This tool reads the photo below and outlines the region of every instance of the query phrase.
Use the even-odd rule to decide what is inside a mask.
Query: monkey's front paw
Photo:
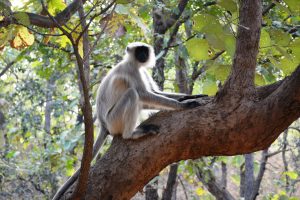
[[[185,102],[183,107],[186,109],[189,109],[197,107],[201,105],[199,102],[195,101],[188,101],[190,102]]]
[[[177,100],[181,102],[189,99],[194,99],[203,97],[207,97],[208,95],[203,94],[200,94],[196,95],[187,95],[180,98]]]

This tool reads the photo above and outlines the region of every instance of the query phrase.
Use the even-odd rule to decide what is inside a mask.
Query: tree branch
[[[265,8],[262,13],[263,16],[265,16],[272,8],[276,6],[276,4],[272,2],[272,3]]]
[[[234,200],[234,198],[230,193],[224,186],[217,182],[216,177],[212,174],[211,170],[204,170],[198,166],[195,167],[197,177],[205,186],[212,195],[215,196],[216,199],[221,200]],[[204,163],[206,162],[202,161],[204,165]]]
[[[70,4],[61,12],[57,14],[54,18],[57,22],[56,24],[50,17],[49,17],[33,13],[30,13],[26,12],[29,18],[30,24],[33,25],[40,27],[47,28],[51,28],[58,27],[58,25],[62,26],[68,22],[73,14],[76,13],[79,8],[79,3],[81,0],[75,0]],[[20,12],[14,12],[12,16],[6,16],[4,19],[0,21],[0,28],[2,27],[6,27],[11,24],[17,24],[18,22],[13,16],[12,18],[13,15],[18,13]],[[106,12],[107,10],[113,6],[114,2],[115,1],[113,1],[104,8],[101,12],[102,14]],[[83,5],[86,1],[87,0],[82,0],[82,1]]]
[[[31,49],[29,48],[27,48],[19,54],[16,58],[16,59],[8,63],[5,67],[0,73],[0,77],[4,75],[7,71],[8,70],[23,56],[29,52],[30,52]]]
[[[72,195],[72,199],[80,199],[84,198],[86,190],[86,186],[88,181],[88,177],[89,171],[91,164],[92,159],[93,143],[93,137],[94,131],[93,124],[92,107],[90,102],[89,91],[89,73],[87,73],[90,67],[86,66],[87,69],[85,71],[84,65],[88,65],[88,63],[85,63],[79,53],[78,40],[74,40],[72,34],[65,30],[54,17],[50,14],[45,5],[43,0],[41,2],[41,3],[44,10],[52,21],[68,38],[71,42],[73,47],[77,63],[78,71],[78,77],[80,82],[79,86],[81,95],[81,100],[80,102],[81,108],[84,118],[85,141],[84,142],[83,158],[81,163],[80,172],[78,179],[78,183],[75,191]],[[84,55],[88,54],[89,47],[88,40],[88,35],[89,34],[85,33],[84,42]],[[78,5],[78,9],[81,9],[80,17],[84,16],[82,4],[81,0],[79,0]],[[58,191],[54,198],[59,198],[61,194],[61,191]],[[81,19],[81,25],[84,26],[86,25],[84,19]],[[86,33],[88,31],[82,27]]]
[[[225,92],[229,96],[233,95],[238,96],[243,96],[252,95],[254,92],[254,77],[255,73],[256,61],[260,36],[260,32],[262,17],[262,9],[261,0],[242,0],[240,6],[240,17],[237,36],[236,46],[236,50],[234,58],[232,70],[229,78],[224,85],[223,89],[219,92],[218,96],[218,100],[222,100],[222,97]]]
[[[300,116],[300,66],[291,76],[285,79],[281,85],[268,97],[258,102],[254,102],[244,99],[238,104],[234,104],[224,107],[222,103],[217,103],[212,100],[204,105],[193,110],[160,112],[144,122],[146,124],[153,124],[160,127],[160,133],[156,136],[150,136],[136,141],[130,140],[124,140],[119,137],[114,137],[111,147],[105,155],[97,161],[90,173],[86,199],[89,199],[124,199],[129,199],[160,171],[169,164],[181,160],[198,158],[203,156],[234,155],[243,154],[265,149],[275,140],[284,129],[296,119]]]
[[[81,0],[75,0],[61,12],[57,14],[54,18],[55,18],[59,25],[64,25],[78,9],[79,7],[79,1]],[[40,27],[49,28],[57,27],[57,25],[51,18],[41,15],[26,12],[27,16],[28,15],[30,22],[30,24],[35,25]],[[0,22],[0,27],[5,27],[9,25],[9,24],[13,24],[17,23],[17,20],[13,18],[10,18],[6,17],[1,21]],[[87,2],[85,1],[87,0],[82,0],[83,3]],[[19,12],[16,12],[12,14],[16,14]]]
[[[249,153],[267,148],[290,124],[300,116],[300,66],[295,70],[293,74],[285,79],[267,95],[263,92],[265,98],[257,99],[254,92],[248,92],[255,89],[253,82],[258,45],[261,14],[260,0],[242,0],[241,5],[241,17],[236,52],[232,72],[222,91],[223,95],[222,101],[217,101],[211,97],[205,97],[198,100],[202,106],[188,110],[159,112],[141,124],[151,124],[159,127],[159,134],[146,137],[136,140],[125,140],[120,137],[114,137],[110,148],[102,158],[96,161],[95,166],[90,170],[86,199],[99,199],[104,200],[129,199],[164,168],[171,163],[181,160],[193,159],[205,156],[233,155]],[[63,197],[68,199],[74,190],[73,185]],[[221,94],[216,97],[220,100]]]
[[[253,200],[257,199],[256,198],[259,194],[259,190],[263,176],[265,172],[267,161],[269,157],[268,154],[268,148],[262,151],[262,158],[261,158],[259,171],[254,183],[253,188],[252,194],[250,199]]]

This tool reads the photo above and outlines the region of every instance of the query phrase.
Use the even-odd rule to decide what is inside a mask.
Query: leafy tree
[[[284,172],[278,185],[284,192],[264,194],[268,199],[292,198],[299,181],[299,136],[294,138],[290,134],[299,134],[299,122],[293,122],[299,117],[300,87],[299,3],[295,0],[274,1],[244,0],[239,2],[235,0],[201,1],[186,0],[174,1],[133,1],[121,0],[108,2],[99,0],[89,1],[82,0],[66,1],[59,0],[35,1],[15,1],[1,0],[0,5],[0,47],[1,51],[0,70],[0,126],[3,139],[1,151],[0,178],[1,188],[10,188],[11,192],[29,198],[33,198],[29,192],[20,191],[26,181],[30,183],[25,188],[39,192],[36,198],[51,198],[58,187],[61,176],[73,174],[83,151],[80,178],[64,197],[95,199],[129,199],[153,179],[146,189],[146,199],[157,199],[157,176],[161,170],[171,163],[189,159],[200,159],[172,165],[162,199],[170,199],[176,190],[176,179],[185,171],[189,171],[189,177],[196,177],[203,184],[196,188],[196,195],[210,199],[203,186],[217,199],[233,199],[239,196],[249,200],[257,198],[267,163],[274,156],[282,155]],[[92,107],[97,86],[101,79],[112,66],[121,59],[126,44],[137,40],[153,44],[157,58],[157,64],[153,71],[153,76],[161,88],[195,94],[204,93],[210,96],[199,100],[202,106],[191,110],[159,112],[144,122],[159,126],[160,134],[135,141],[127,141],[115,136],[106,152],[89,171],[94,130]],[[240,172],[239,176],[232,176],[239,186],[240,194],[236,194],[227,187],[227,170],[233,169]],[[263,149],[258,166],[255,155],[250,153]],[[270,144],[286,130],[274,146],[269,149]],[[18,198],[6,192],[0,193],[6,198]],[[20,187],[14,188],[12,182],[18,182]],[[222,156],[246,154],[230,158]],[[223,174],[220,184],[218,170]]]

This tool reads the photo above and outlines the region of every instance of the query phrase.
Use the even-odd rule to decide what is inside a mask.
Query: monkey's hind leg
[[[159,128],[159,126],[151,124],[142,124],[140,125],[134,130],[132,134],[132,138],[136,139],[150,134],[158,134]]]
[[[140,110],[139,105],[139,98],[138,94],[135,89],[129,88],[119,100],[115,105],[113,108],[109,113],[106,120],[107,122],[109,132],[113,135],[118,134],[122,134],[123,139],[127,139],[132,138],[132,133],[136,125],[139,111]]]

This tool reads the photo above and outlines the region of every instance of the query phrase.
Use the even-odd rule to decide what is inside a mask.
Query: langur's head
[[[126,48],[126,55],[125,59],[136,62],[139,65],[137,66],[149,67],[153,67],[155,64],[155,56],[154,51],[152,46],[141,42],[133,42],[135,43],[130,43]]]

